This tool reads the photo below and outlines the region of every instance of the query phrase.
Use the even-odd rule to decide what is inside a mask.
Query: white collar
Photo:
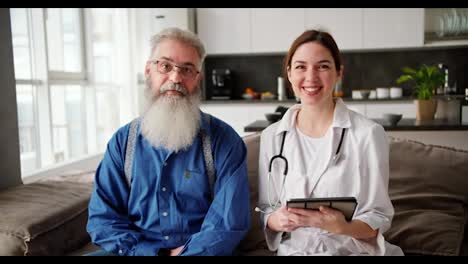
[[[346,128],[351,127],[351,124],[349,110],[340,97],[335,99],[335,104],[333,121],[331,127]],[[276,131],[276,135],[278,135],[285,131],[290,131],[295,126],[295,122],[298,111],[303,106],[300,104],[296,104],[291,106],[284,115],[279,124]]]

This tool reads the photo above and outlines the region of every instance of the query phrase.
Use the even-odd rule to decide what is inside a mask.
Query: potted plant
[[[433,100],[433,96],[437,88],[444,84],[445,75],[441,72],[437,66],[429,66],[424,64],[419,69],[414,69],[409,67],[405,67],[402,69],[405,74],[401,75],[396,81],[398,85],[405,82],[412,81],[415,83],[414,89],[414,93],[417,99],[414,101],[416,106],[416,120],[433,120],[437,107],[437,101]]]

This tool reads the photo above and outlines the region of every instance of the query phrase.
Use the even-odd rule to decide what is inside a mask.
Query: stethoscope
[[[282,140],[279,154],[274,156],[270,159],[268,173],[267,188],[267,192],[268,202],[271,209],[275,210],[280,207],[281,202],[279,201],[282,196],[284,190],[286,177],[288,172],[288,161],[285,156],[282,155],[284,147],[285,138],[286,138],[287,131],[282,132]],[[284,160],[285,167],[284,165],[283,178],[279,195],[275,186],[273,185],[274,190],[277,198],[276,202],[272,203],[270,195],[270,183],[272,167],[275,160]],[[342,128],[341,133],[340,140],[338,146],[332,159],[332,165],[336,165],[339,160],[341,156],[341,148],[346,130],[346,128]],[[254,211],[260,212],[267,213],[258,207],[257,206]]]

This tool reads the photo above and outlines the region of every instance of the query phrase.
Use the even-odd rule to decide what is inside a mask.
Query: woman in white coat
[[[264,231],[269,249],[282,255],[403,255],[401,249],[385,241],[382,234],[390,227],[394,210],[388,195],[389,167],[389,147],[383,127],[361,115],[348,109],[341,99],[334,99],[332,95],[334,86],[340,79],[343,73],[339,50],[332,36],[325,32],[311,30],[305,32],[294,41],[285,59],[285,71],[296,97],[300,98],[301,104],[294,105],[286,112],[281,121],[271,125],[262,132],[259,163],[259,208],[264,225]],[[286,201],[291,198],[320,197],[342,197],[345,196],[355,197],[358,203],[352,220],[348,222],[340,211],[323,206],[318,210],[287,208]],[[279,154],[287,160],[288,172],[284,177],[285,161],[281,158],[277,158],[272,162],[271,179],[268,175],[271,158]]]

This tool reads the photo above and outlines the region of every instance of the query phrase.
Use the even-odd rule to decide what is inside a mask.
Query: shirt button
[[[165,192],[166,190],[166,188],[164,187],[162,187],[162,191]]]
[[[164,213],[161,215],[166,216],[169,214],[167,212],[162,212]]]
[[[121,256],[123,254],[123,250],[121,249],[120,248],[118,252]]]
[[[165,241],[166,240],[169,240],[169,236],[164,236]]]
[[[162,165],[167,166],[167,162],[163,162],[165,163]]]

